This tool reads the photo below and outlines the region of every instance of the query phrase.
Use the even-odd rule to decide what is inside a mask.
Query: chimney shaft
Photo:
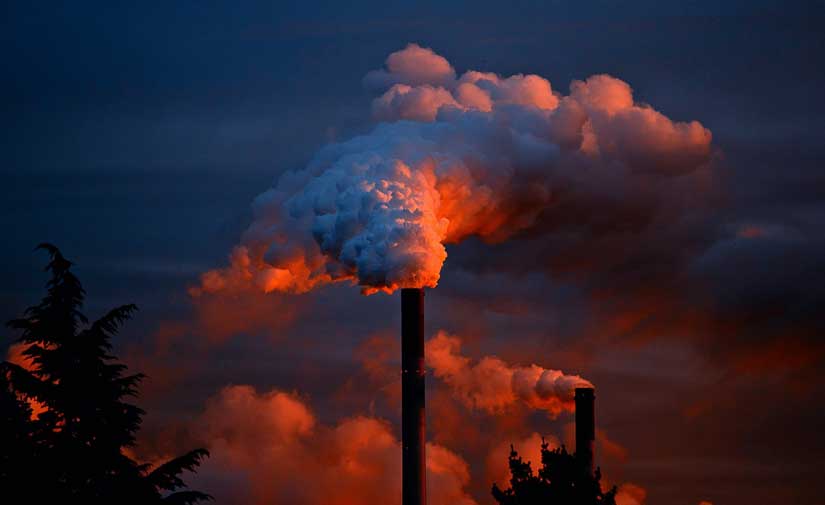
[[[575,405],[576,409],[575,416],[576,456],[592,476],[594,469],[595,416],[594,408],[595,396],[593,388],[575,388]]]
[[[425,411],[424,305],[424,290],[419,288],[406,288],[401,290],[402,310],[402,486],[402,505],[426,505]]]

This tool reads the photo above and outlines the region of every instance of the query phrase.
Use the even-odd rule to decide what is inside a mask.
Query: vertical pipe
[[[592,475],[594,470],[595,415],[594,409],[595,395],[593,388],[575,388],[575,405],[576,409],[575,416],[576,457],[581,463],[584,468]]]
[[[401,291],[402,307],[402,497],[402,505],[426,505],[425,412],[424,325],[424,290],[419,288],[406,288]]]

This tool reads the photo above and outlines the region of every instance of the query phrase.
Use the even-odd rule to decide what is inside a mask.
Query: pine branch
[[[95,333],[99,332],[106,336],[110,336],[114,335],[123,323],[131,318],[138,309],[135,304],[127,304],[110,310],[108,313],[93,323],[89,331]]]
[[[147,476],[148,481],[158,489],[165,490],[174,490],[185,486],[185,484],[179,476],[184,470],[193,471],[198,467],[203,459],[209,456],[209,452],[205,449],[196,449],[181,456],[171,460],[159,466]]]

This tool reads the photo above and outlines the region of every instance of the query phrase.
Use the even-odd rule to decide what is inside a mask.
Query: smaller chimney
[[[575,405],[576,409],[575,416],[576,457],[589,472],[592,476],[594,470],[595,417],[594,407],[595,399],[595,393],[593,388],[575,388]]]

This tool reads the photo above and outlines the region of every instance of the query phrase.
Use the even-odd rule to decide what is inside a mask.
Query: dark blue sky
[[[0,87],[3,126],[0,144],[0,226],[7,231],[0,259],[0,316],[9,320],[41,294],[43,257],[30,251],[40,241],[54,242],[75,262],[89,293],[87,310],[93,315],[116,303],[136,302],[142,309],[127,338],[149,346],[160,321],[187,317],[186,289],[203,271],[221,264],[249,220],[249,203],[283,171],[301,167],[321,145],[370,129],[370,94],[362,87],[362,77],[410,41],[436,50],[457,68],[543,75],[564,94],[570,81],[605,72],[631,83],[637,100],[648,103],[674,120],[698,120],[713,133],[725,185],[717,226],[751,222],[791,231],[796,240],[733,250],[721,246],[708,251],[697,266],[723,310],[771,306],[788,312],[787,327],[810,327],[822,302],[825,207],[825,2],[713,1],[669,2],[602,2],[357,2],[275,2],[5,3],[0,9],[0,53],[5,71]],[[748,346],[748,335],[697,344],[642,342],[580,365],[582,373],[605,382],[603,415],[612,437],[629,449],[629,460],[614,471],[648,489],[648,503],[669,505],[706,499],[719,503],[805,504],[820,496],[815,465],[825,453],[819,408],[806,402],[825,400],[822,374],[786,377],[741,378],[728,358]],[[159,417],[194,411],[221,385],[232,382],[311,391],[320,415],[336,418],[333,383],[357,367],[352,354],[365,334],[393,327],[397,321],[368,322],[377,308],[393,313],[396,300],[383,296],[361,299],[351,289],[336,287],[309,296],[320,317],[299,317],[283,339],[293,342],[272,355],[268,338],[246,335],[200,353],[208,371],[192,371],[185,400],[170,391],[145,396],[146,408]],[[550,324],[562,336],[580,326],[575,287],[550,287],[544,272],[502,283],[502,292],[524,301],[552,292],[526,319],[487,314],[488,330],[535,331],[535,325]],[[473,268],[463,269],[460,259],[479,254],[472,245],[456,249],[444,272],[445,287],[434,301],[476,296],[480,305],[499,296],[473,287]],[[716,387],[751,406],[714,405],[702,419],[681,415]],[[564,338],[531,340],[536,349],[563,351],[568,342]],[[448,324],[454,316],[447,308],[433,310],[433,320]],[[746,425],[721,427],[732,415]],[[505,354],[492,338],[484,348]],[[804,341],[821,350],[820,337]],[[533,420],[542,430],[562,429]]]

